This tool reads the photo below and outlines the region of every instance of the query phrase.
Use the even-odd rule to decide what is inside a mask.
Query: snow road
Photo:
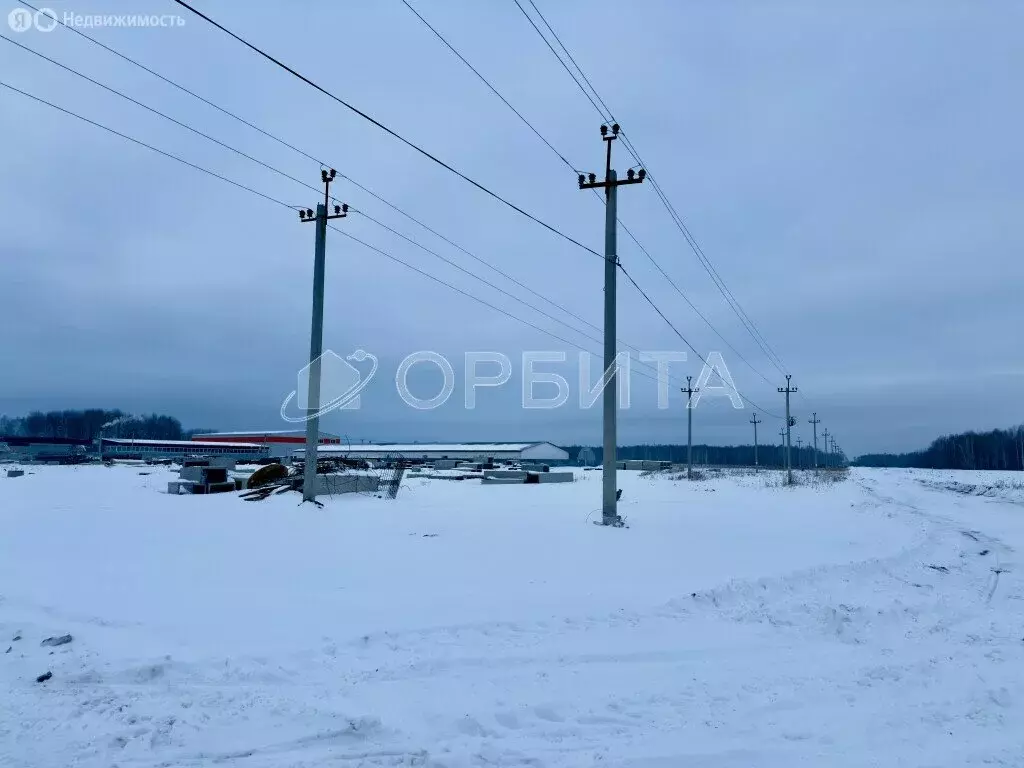
[[[1024,765],[1024,591],[1015,560],[1024,540],[1024,495],[1013,474],[858,470],[845,483],[780,489],[763,475],[726,476],[690,483],[621,473],[627,531],[588,524],[599,496],[599,473],[580,472],[577,484],[484,487],[475,483],[409,479],[395,502],[356,495],[329,500],[323,510],[297,506],[292,496],[246,504],[233,495],[173,498],[162,493],[169,473],[134,467],[55,467],[0,482],[0,653],[0,748],[0,763],[15,766],[236,766],[247,768],[323,766],[485,766],[675,768]],[[67,632],[75,639],[65,646],[40,647],[41,639]]]

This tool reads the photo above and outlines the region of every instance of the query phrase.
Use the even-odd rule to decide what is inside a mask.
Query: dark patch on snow
[[[37,683],[42,683],[52,678],[52,671],[47,671],[46,673],[37,677],[36,680]]]
[[[948,567],[939,565],[929,564],[925,567],[944,573],[948,573],[949,571]]]
[[[62,636],[49,637],[41,641],[40,645],[46,647],[54,647],[66,644],[71,643],[73,639],[71,634],[60,635]]]

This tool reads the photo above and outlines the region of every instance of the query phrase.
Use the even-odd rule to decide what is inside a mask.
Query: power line
[[[279,205],[294,211],[298,208],[233,180],[227,177],[202,167],[175,155],[74,112],[0,80],[0,85],[33,100],[76,118],[121,138],[199,171]]]
[[[521,121],[571,169],[576,171],[572,163],[561,154],[524,116],[456,49],[406,0],[400,1],[459,59],[510,109],[519,117]]]
[[[594,87],[582,69],[577,63],[567,48],[542,13],[533,0],[528,0],[531,6],[562,49],[598,101],[599,101],[604,109],[604,113],[602,116],[609,120],[614,121],[614,116],[611,110]],[[518,0],[515,0],[517,5],[519,5]],[[523,10],[521,4],[519,10]]]
[[[391,254],[376,246],[370,244],[341,229],[331,226],[331,228],[353,241],[429,279],[508,317],[549,336],[562,343],[581,351],[592,352],[533,323],[509,312],[454,285]],[[646,374],[642,371],[635,372],[651,380],[658,381],[655,377]]]
[[[294,206],[231,179],[129,135],[116,130],[61,106],[4,82],[0,81],[1,86],[26,97],[156,153],[195,170],[227,183],[291,211],[296,210],[300,206]],[[573,348],[592,353],[579,345],[462,289],[344,231],[330,226],[341,234],[403,266],[485,306]],[[652,380],[658,380],[642,371],[636,372]]]
[[[51,102],[29,93],[4,82],[0,81],[0,85],[20,94],[101,129],[203,173],[223,181],[290,210],[295,210],[297,206],[293,206],[226,177],[145,142],[111,128]],[[77,75],[158,115],[207,139],[289,179],[319,192],[319,190],[273,167],[175,119],[144,104],[77,71],[9,39],[4,36],[0,36],[28,51],[37,55]],[[579,349],[579,346],[563,338],[460,289],[393,256],[386,254],[391,259],[452,289],[459,293],[470,297],[482,304],[548,335],[563,343]],[[567,326],[572,330],[583,335],[587,335],[516,297],[491,283],[471,273],[396,231],[367,215],[362,214],[379,225],[412,242],[427,251],[496,289],[536,311]],[[627,274],[630,280],[634,285],[670,325],[676,333],[706,365],[706,360],[699,354],[657,308],[646,294],[639,287],[633,278]],[[345,236],[355,239],[361,244],[380,252],[385,253],[365,243],[342,231]],[[635,347],[630,347],[637,351]]]
[[[59,24],[85,39],[242,124],[323,167],[331,165],[274,134],[245,119],[152,69],[81,31],[57,19]],[[597,329],[595,325],[525,285],[489,262],[481,258],[346,174],[338,172],[340,177],[453,247],[548,303],[585,324]],[[172,118],[63,64],[43,55],[6,37],[9,41],[95,84],[230,150],[315,191],[319,190],[220,141]],[[26,2],[26,6],[35,10],[34,6]]]
[[[402,0],[403,4],[508,107],[519,117],[566,166],[575,171],[574,167],[492,84],[433,26],[405,0]],[[695,312],[743,362],[765,381],[770,384],[770,380],[738,351],[697,308],[668,275],[662,267],[640,243],[633,233],[617,219],[619,223],[642,252],[655,266],[667,281]],[[566,48],[532,0],[528,0],[540,17],[596,96],[610,117],[611,112]],[[626,273],[629,279],[662,318],[676,334],[703,361],[704,359],[693,347],[628,273]],[[586,95],[586,90],[550,44],[518,0],[514,0],[521,11],[566,70]],[[589,99],[598,113],[604,115],[593,99]],[[768,413],[777,419],[781,417]]]
[[[508,297],[523,304],[544,317],[566,326],[594,342],[600,342],[598,338],[570,325],[539,308],[525,301],[465,268],[450,259],[423,245],[414,239],[402,233],[361,211],[353,209],[353,212],[358,213],[368,220],[429,254],[434,256],[462,272]],[[639,349],[627,344],[623,344],[639,353]]]
[[[111,47],[99,40],[83,32],[76,27],[65,24],[61,19],[54,17],[55,21],[69,31],[74,33],[125,61],[143,70],[171,86],[185,93],[267,137],[317,163],[323,167],[327,164],[291,144],[211,101]],[[29,2],[21,0],[20,4],[37,12],[40,10]]]
[[[719,273],[696,240],[654,176],[648,171],[655,192],[695,254],[701,264],[745,328],[768,359],[781,373],[785,374],[786,366],[774,351],[729,288]],[[644,162],[623,130],[624,145],[638,163]]]
[[[744,357],[693,303],[637,239],[632,232],[619,220],[620,226],[657,269],[669,284],[690,307],[729,348],[742,362],[768,384],[772,383],[770,379]]]
[[[303,181],[197,129],[147,105],[76,70],[15,41],[0,33],[1,38],[60,67],[73,74],[206,139],[294,182],[319,193],[318,188]],[[555,322],[594,341],[600,341],[596,338],[505,290],[387,225],[364,212],[353,209],[353,213],[359,213],[365,218],[392,233],[497,291]],[[465,253],[517,285],[596,330],[600,330],[596,325],[575,314],[479,257],[465,250]],[[639,353],[639,348],[621,341],[627,347]],[[341,202],[335,197],[330,196],[331,201]]]
[[[686,339],[657,306],[641,287],[636,282],[620,263],[618,267],[637,290],[643,297],[662,318],[676,334],[706,366],[711,367],[707,361]],[[741,399],[758,409],[762,412],[774,418],[782,420],[784,417],[769,411],[741,393],[737,390],[735,390]]]
[[[261,55],[298,78],[337,101],[347,108],[353,111],[371,122],[408,145],[425,156],[454,173],[493,197],[497,199],[518,212],[562,237],[577,245],[591,253],[600,256],[597,252],[583,245],[574,239],[568,236],[516,206],[480,184],[432,155],[403,137],[393,131],[366,114],[329,92],[299,73],[268,54],[232,32],[196,9],[180,0],[174,0],[176,2],[223,31],[227,34]],[[323,166],[325,165],[324,163],[313,156],[298,148],[284,140],[262,129],[250,122],[229,111],[183,86],[164,76],[152,69],[110,47],[98,40],[88,35],[73,27],[68,26],[58,19],[58,23],[60,23],[66,28],[124,60],[146,71],[159,79],[188,94],[223,113],[242,123],[263,135],[276,141],[286,147]],[[68,114],[72,115],[121,137],[152,150],[169,158],[177,160],[189,166],[227,182],[235,186],[272,201],[291,208],[293,207],[283,203],[259,192],[213,172],[195,165],[172,154],[164,151],[121,133],[93,121],[71,112],[70,111],[15,88],[4,83],[5,86],[22,94],[48,105]],[[309,186],[303,182],[281,171],[239,151],[207,135],[177,121],[139,102],[93,80],[53,60],[48,57],[42,56],[48,60],[71,71],[112,92],[122,96],[145,108],[170,120],[204,137],[221,145],[269,169],[305,186]],[[349,177],[341,174],[343,178],[358,187],[364,191],[408,218],[412,221],[446,242],[471,256],[474,255],[465,249],[438,232],[383,198],[377,195],[367,188]],[[545,141],[554,152],[570,167],[573,166],[561,154],[556,151],[552,145]],[[676,289],[690,305],[696,312],[696,309],[677,287]],[[737,351],[737,355],[750,367],[756,371]],[[640,245],[633,234],[627,230],[631,237],[638,246]],[[23,2],[24,5],[35,10],[39,10],[27,2]],[[702,318],[706,322],[710,325],[709,321],[698,310],[698,313]],[[653,258],[641,246],[641,250],[653,261]],[[715,328],[711,326],[714,331],[728,344],[728,343]],[[509,277],[489,264],[487,264],[504,276]],[[531,23],[540,35],[540,30],[536,28],[531,19]],[[528,121],[520,115],[521,119],[529,125]],[[544,23],[550,30],[550,26],[544,19]],[[585,320],[574,315],[583,322],[589,324]],[[38,53],[30,49],[20,46],[31,52]],[[557,57],[557,53],[552,49],[552,51]],[[565,343],[570,343],[563,340],[558,338]],[[729,345],[735,353],[736,350]],[[559,44],[564,46],[559,39]],[[580,70],[581,76],[584,73]],[[630,278],[632,282],[636,285],[634,281]],[[645,295],[650,303],[650,299]],[[659,314],[663,315],[659,309]],[[541,38],[544,39],[542,33]],[[560,62],[561,57],[558,57]],[[467,61],[467,66],[470,66]],[[594,95],[597,95],[596,90]],[[36,54],[41,56],[43,54]],[[533,290],[527,288],[527,290]],[[521,6],[519,7],[523,10]],[[535,294],[539,296],[540,294]],[[653,302],[651,302],[653,307]]]
[[[785,367],[778,355],[771,348],[753,322],[728,288],[689,230],[656,181],[648,166],[644,163],[623,130],[624,145],[637,162],[647,169],[656,193],[702,265],[752,338],[773,365],[785,374]],[[615,119],[613,114],[569,52],[534,2],[529,0],[533,8],[572,62],[604,108],[599,107],[590,94],[580,81],[571,71],[518,0],[514,0],[517,6],[594,107],[603,120]]]
[[[483,185],[374,118],[326,89],[288,65],[235,33],[183,0],[172,0],[177,4],[185,8],[280,68],[309,85],[387,133],[430,160],[517,212],[567,241],[596,256],[603,258],[598,252],[530,213]]]
[[[226,143],[150,106],[75,69],[22,44],[0,33],[0,38],[83,79],[164,119],[169,121],[242,157],[295,183],[319,193],[319,189]]]
[[[600,342],[600,339],[572,326],[525,301],[470,271],[453,261],[400,232],[357,209],[350,209],[350,213],[357,213],[391,233],[405,240],[416,247],[438,258],[453,267],[488,286],[502,294],[520,303],[547,318],[563,325],[575,332],[594,342]],[[706,364],[706,360],[694,349],[684,337],[676,331],[679,336],[696,355]],[[637,347],[618,339],[619,343],[635,352],[639,355],[642,351]],[[580,318],[585,323],[596,330],[602,330],[596,326]],[[525,286],[526,290],[532,290]],[[632,282],[632,278],[627,275]]]
[[[594,107],[602,117],[602,119],[608,119],[601,112],[600,108],[573,73],[564,62],[537,26],[518,0],[513,0],[541,38],[556,57],[570,76],[577,84]]]
[[[574,165],[546,138],[528,121],[526,117],[505,98],[490,81],[486,78],[433,26],[405,0],[401,0],[406,7],[515,114],[571,171],[578,172]],[[701,319],[729,348],[743,363],[767,383],[772,384],[770,380],[741,354],[694,304],[621,220],[617,219],[618,223],[640,250],[657,269],[671,286]],[[574,64],[579,69],[564,45],[539,11],[541,18]],[[604,203],[604,198],[594,189],[595,197]],[[579,70],[585,81],[591,85],[585,74]],[[537,10],[533,0],[529,0],[531,4]],[[595,92],[599,101],[601,96]]]

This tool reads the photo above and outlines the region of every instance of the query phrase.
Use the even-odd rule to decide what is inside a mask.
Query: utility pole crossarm
[[[597,177],[594,173],[589,174],[590,181],[584,181],[586,177],[582,174],[579,175],[579,188],[583,190],[597,188],[606,188],[612,184],[616,186],[631,184],[642,183],[646,176],[646,172],[642,168],[637,175],[632,169],[627,170],[627,178],[609,183],[609,182],[592,181]]]
[[[642,183],[646,177],[646,169],[640,169],[637,173],[631,168],[627,170],[627,178],[619,180],[613,177],[611,171],[611,142],[619,137],[620,126],[616,123],[611,126],[611,134],[609,135],[607,125],[602,125],[600,130],[603,138],[607,143],[606,160],[606,172],[604,181],[598,181],[595,173],[579,174],[578,178],[579,188],[582,190],[598,188],[605,188],[610,193],[611,188],[628,184]]]
[[[324,205],[325,213],[330,207],[329,185],[335,180],[337,170],[333,169],[322,169],[322,181],[325,185]],[[339,205],[334,205],[334,211],[333,215],[326,215],[324,220],[329,220],[347,217],[349,206],[347,203]],[[315,222],[319,220],[312,209],[307,209],[299,210],[300,220],[304,223]]]

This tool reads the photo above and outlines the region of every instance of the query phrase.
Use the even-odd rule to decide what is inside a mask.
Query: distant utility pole
[[[762,423],[762,420],[758,420],[755,411],[750,421],[754,426],[754,460],[755,468],[758,468],[758,447],[757,424]]]
[[[611,167],[612,142],[617,138],[620,128],[617,123],[612,125],[610,136],[608,125],[601,125],[600,132],[606,143],[606,173],[604,182],[597,181],[595,174],[579,174],[579,189],[604,188],[606,195],[604,305],[604,373],[601,380],[604,384],[603,401],[603,486],[602,521],[603,525],[622,526],[622,519],[617,513],[616,453],[617,431],[616,305],[617,231],[617,187],[626,184],[642,183],[647,173],[643,168],[636,173],[631,168],[627,172],[627,179],[618,181],[616,173]]]
[[[828,447],[829,449],[829,432],[826,428],[823,432],[823,437],[825,446],[823,459],[826,469],[828,468],[829,464]]]
[[[687,387],[680,390],[687,394],[688,433],[687,470],[687,479],[692,480],[692,414],[693,410],[692,405],[692,394],[700,390],[691,386],[692,376],[687,376]]]
[[[778,388],[778,392],[785,393],[786,399],[786,423],[785,427],[786,437],[786,459],[787,483],[792,485],[791,439],[791,427],[795,424],[795,420],[790,416],[790,394],[796,392],[798,388],[790,386],[791,375],[787,373],[786,378],[787,384],[785,388]]]
[[[300,210],[300,220],[304,223],[315,222],[315,242],[314,277],[307,406],[307,421],[303,489],[303,501],[316,502],[316,474],[319,436],[318,432],[320,400],[322,342],[326,239],[327,223],[329,219],[344,218],[348,211],[348,205],[334,205],[334,215],[328,215],[330,199],[329,188],[336,175],[335,169],[321,169],[322,179],[325,186],[324,203],[318,203],[315,214],[312,209]]]
[[[816,418],[816,412],[813,412],[811,420],[807,422],[812,424],[814,441],[814,468],[818,469],[818,449],[816,428],[818,423],[821,421]]]

